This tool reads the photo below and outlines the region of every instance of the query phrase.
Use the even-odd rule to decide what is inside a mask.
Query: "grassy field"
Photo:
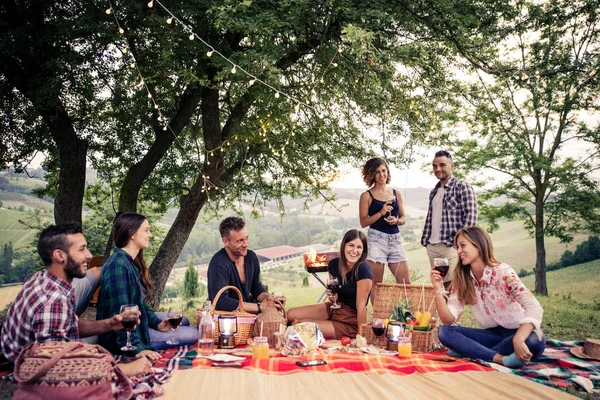
[[[0,246],[3,247],[5,243],[12,242],[13,248],[17,248],[21,245],[28,243],[28,241],[32,239],[35,231],[29,229],[18,221],[28,216],[23,212],[12,210],[0,209]]]

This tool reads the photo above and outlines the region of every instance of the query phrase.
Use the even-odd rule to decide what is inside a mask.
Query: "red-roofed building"
[[[303,253],[302,249],[290,246],[282,245],[284,246],[279,246],[257,250],[254,250],[258,257],[260,263],[263,264],[277,263],[291,259],[301,257]]]

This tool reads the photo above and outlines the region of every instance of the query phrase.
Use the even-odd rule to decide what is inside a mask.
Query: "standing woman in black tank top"
[[[373,287],[376,288],[376,283],[382,282],[386,263],[398,283],[410,284],[410,275],[406,255],[401,243],[399,227],[405,224],[405,215],[403,203],[400,192],[388,186],[391,179],[387,162],[381,158],[374,158],[367,161],[362,168],[362,178],[369,189],[361,194],[359,206],[359,216],[361,227],[369,227],[368,235],[369,253],[366,258],[373,274]],[[371,291],[371,300],[373,304],[376,294],[376,290]]]

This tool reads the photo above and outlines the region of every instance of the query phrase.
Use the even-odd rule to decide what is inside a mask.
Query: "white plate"
[[[206,358],[213,361],[220,362],[226,362],[243,361],[247,358],[235,356],[228,354],[216,354],[214,355],[204,357]]]
[[[380,349],[376,350],[373,348],[368,347],[364,347],[360,349],[367,354],[372,354],[389,356],[398,355],[397,351],[391,351],[383,349]]]

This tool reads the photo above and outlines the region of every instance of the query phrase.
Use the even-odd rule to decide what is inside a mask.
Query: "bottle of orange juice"
[[[252,344],[251,348],[252,354],[252,359],[254,360],[269,359],[269,352],[268,337],[255,337]]]

